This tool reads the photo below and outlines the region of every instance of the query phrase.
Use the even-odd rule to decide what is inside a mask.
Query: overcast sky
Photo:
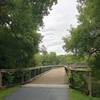
[[[56,52],[58,54],[65,54],[65,52],[62,47],[64,44],[63,40],[61,39],[65,36],[69,36],[71,34],[67,31],[69,30],[71,25],[74,26],[78,25],[77,24],[77,21],[76,16],[78,13],[76,7],[77,3],[76,0],[58,0],[58,3],[52,7],[52,10],[51,10],[49,15],[44,17],[43,22],[44,20],[44,24],[45,26],[40,31],[44,37],[42,41],[42,44],[40,45],[44,45],[47,49],[48,52]]]

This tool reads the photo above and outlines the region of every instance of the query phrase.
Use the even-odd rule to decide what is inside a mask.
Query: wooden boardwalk
[[[69,100],[68,97],[68,88],[66,84],[66,74],[64,68],[62,67],[63,68],[59,68],[53,69],[43,74],[39,77],[34,80],[30,83],[27,84],[23,86],[10,96],[6,97],[5,100]]]
[[[65,84],[66,82],[66,74],[64,68],[55,68],[57,69],[53,69],[41,75],[41,77],[37,78],[37,79],[32,81],[31,84]]]

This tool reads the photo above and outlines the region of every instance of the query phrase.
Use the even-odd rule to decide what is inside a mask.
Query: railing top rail
[[[71,71],[82,72],[90,72],[92,70],[90,69],[71,69]]]
[[[66,68],[72,71],[81,72],[90,72],[91,70],[91,68],[84,66],[86,67],[81,66],[83,67],[79,66],[72,68],[74,67],[63,66]]]
[[[21,71],[25,71],[38,69],[43,68],[52,68],[64,66],[65,65],[49,65],[47,66],[40,66],[36,67],[24,68],[11,69],[0,69],[0,72],[10,72]]]

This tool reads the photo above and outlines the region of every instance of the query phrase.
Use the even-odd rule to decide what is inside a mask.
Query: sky
[[[43,19],[44,25],[44,27],[39,29],[41,30],[40,31],[43,36],[44,36],[42,40],[42,44],[41,42],[40,46],[43,45],[46,47],[48,52],[56,52],[58,55],[65,54],[65,52],[62,47],[64,44],[64,42],[62,38],[64,37],[68,37],[70,34],[68,30],[69,30],[71,26],[76,26],[77,24],[77,19],[76,14],[77,16],[78,12],[76,8],[77,4],[76,0],[58,0],[58,3],[56,5],[52,6],[52,10],[51,10],[49,15],[44,17]]]

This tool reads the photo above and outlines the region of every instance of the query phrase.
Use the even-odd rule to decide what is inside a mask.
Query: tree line
[[[87,59],[87,57],[82,57],[78,55],[77,56],[75,55],[70,54],[64,55],[58,55],[54,52],[49,52],[51,53],[45,52],[47,53],[41,53],[43,54],[39,53],[35,54],[34,58],[35,62],[36,67],[37,66],[41,66],[54,65],[61,65],[74,64],[78,64],[82,63],[85,64]]]

